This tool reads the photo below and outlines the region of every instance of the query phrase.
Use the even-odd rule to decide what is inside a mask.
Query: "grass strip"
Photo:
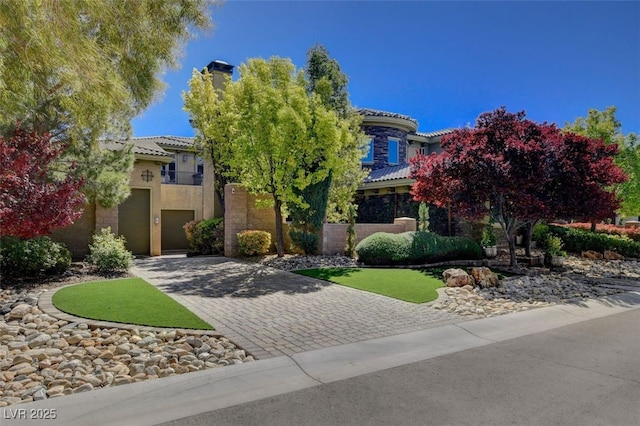
[[[423,303],[435,300],[438,296],[436,289],[444,286],[443,281],[427,269],[420,270],[414,269],[329,268],[320,268],[296,271],[300,275],[316,278],[353,288],[370,292],[414,303]]]
[[[148,326],[208,330],[213,330],[213,327],[201,319],[186,308],[144,280],[139,278],[120,279],[85,283],[68,287],[61,289],[54,294],[52,300],[54,305],[61,311],[77,316],[91,319]]]

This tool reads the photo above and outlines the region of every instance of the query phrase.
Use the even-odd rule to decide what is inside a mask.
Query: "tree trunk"
[[[516,250],[515,243],[515,239],[514,235],[511,234],[513,233],[507,233],[507,239],[509,248],[510,256],[510,266],[515,268],[517,265]]]
[[[525,250],[527,258],[532,256],[531,251],[531,245],[533,230],[536,225],[539,221],[534,221],[530,223],[529,223],[527,227],[526,228],[526,233],[524,237],[525,239]]]
[[[274,197],[274,206],[276,226],[276,243],[277,257],[284,257],[284,241],[282,221],[282,202],[276,197]]]
[[[590,231],[594,233],[596,232],[596,222],[591,222],[591,226]]]

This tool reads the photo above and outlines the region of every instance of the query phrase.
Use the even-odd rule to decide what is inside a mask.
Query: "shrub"
[[[561,256],[563,257],[567,255],[566,251],[563,250],[564,244],[561,238],[555,235],[548,234],[545,242],[546,252],[546,256]]]
[[[624,236],[603,234],[604,233],[595,233],[579,229],[556,226],[550,226],[550,231],[561,238],[567,251],[576,252],[591,250],[602,253],[606,250],[614,251],[626,257],[640,257],[640,242],[634,241],[628,237]]]
[[[22,239],[6,236],[1,238],[0,243],[0,269],[2,276],[8,279],[36,277],[46,275],[58,274],[67,270],[71,263],[71,253],[64,245],[54,242],[49,237],[39,237],[32,239]]]
[[[547,240],[549,233],[549,226],[543,223],[539,223],[535,225],[532,234],[532,240],[536,242],[539,247],[543,248]]]
[[[596,232],[600,233],[613,235],[626,236],[635,241],[640,242],[640,228],[625,228],[610,224],[596,224]],[[591,227],[591,223],[572,223],[564,226],[568,226],[567,227],[590,231]]]
[[[349,219],[348,226],[346,232],[347,236],[346,241],[345,253],[348,257],[352,258],[356,257],[355,245],[356,237],[356,232],[355,227],[357,214],[356,211],[356,207],[351,203],[348,208],[348,213]]]
[[[125,248],[125,239],[123,236],[117,237],[111,232],[111,227],[102,228],[100,232],[93,235],[92,242],[89,247],[91,253],[86,257],[87,261],[94,265],[96,269],[99,273],[107,274],[117,272],[126,271],[132,266],[133,260],[133,254]]]
[[[301,250],[305,254],[317,254],[318,248],[318,236],[317,234],[304,231],[300,231],[291,229],[289,231],[289,236],[291,240],[291,244],[293,248]]]
[[[445,260],[478,259],[482,258],[482,250],[480,246],[470,239],[457,237],[445,237],[431,233],[417,231],[419,232],[407,232],[402,234],[376,233],[362,240],[355,248],[360,261],[366,264],[377,265],[410,264],[421,264]]]
[[[221,254],[224,252],[224,223],[222,218],[214,218],[200,221],[193,221],[186,223],[183,227],[191,249],[191,254],[200,254],[204,255]]]
[[[271,244],[271,235],[269,232],[256,230],[245,230],[237,234],[240,253],[247,256],[268,254]]]

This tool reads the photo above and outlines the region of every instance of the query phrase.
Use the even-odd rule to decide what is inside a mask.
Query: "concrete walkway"
[[[430,308],[430,304],[414,304],[306,277],[257,264],[221,257],[188,257],[177,255],[138,260],[132,272],[146,280],[191,310],[214,327],[217,331],[259,359],[264,359],[379,338],[465,321],[464,317]]]

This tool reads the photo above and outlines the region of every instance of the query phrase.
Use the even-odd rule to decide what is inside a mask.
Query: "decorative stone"
[[[494,287],[498,286],[499,282],[498,276],[487,267],[473,267],[470,272],[476,284],[477,285],[482,288]]]
[[[13,307],[11,311],[9,312],[7,320],[9,321],[22,319],[25,315],[31,313],[32,306],[28,304],[24,303],[21,303],[14,307]]]
[[[605,250],[604,255],[604,259],[609,260],[623,260],[625,259],[624,256],[623,256],[618,253],[613,251]]]
[[[468,285],[474,286],[475,282],[473,277],[466,273],[464,270],[455,268],[444,270],[443,275],[447,287],[462,287]]]
[[[582,251],[581,256],[584,258],[592,260],[598,260],[603,258],[603,255],[600,253],[592,250],[588,250],[586,251]]]

